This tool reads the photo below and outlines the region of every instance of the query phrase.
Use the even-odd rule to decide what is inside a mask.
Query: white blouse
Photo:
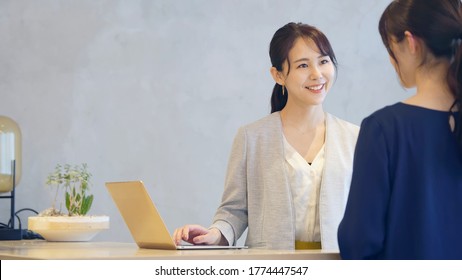
[[[324,164],[324,145],[323,145],[311,164],[311,165],[292,147],[284,136],[284,147],[286,163],[286,169],[289,176],[289,181],[292,193],[294,203],[296,227],[295,236],[295,240],[309,242],[321,242],[320,232],[319,209],[319,198],[322,175]]]

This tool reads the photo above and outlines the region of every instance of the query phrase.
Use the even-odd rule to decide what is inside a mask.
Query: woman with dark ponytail
[[[322,104],[335,79],[336,69],[336,61],[334,53],[328,40],[322,32],[312,26],[299,23],[290,23],[277,30],[270,44],[271,73],[276,83],[271,100],[271,114],[253,123],[240,128],[235,138],[229,162],[222,202],[216,213],[213,223],[208,229],[198,225],[187,225],[177,229],[174,234],[174,240],[179,244],[182,240],[195,244],[225,244],[234,245],[248,227],[246,245],[253,248],[282,249],[317,249],[338,250],[336,232],[343,213],[350,184],[354,148],[359,128],[352,124],[337,118],[323,111]]]
[[[344,217],[339,227],[338,236],[341,256],[346,259],[462,259],[462,115],[460,111],[462,104],[462,5],[460,0],[395,0],[384,11],[379,23],[379,32],[403,87],[416,89],[415,94],[404,101],[384,108],[374,113],[363,121],[355,152],[352,183]]]

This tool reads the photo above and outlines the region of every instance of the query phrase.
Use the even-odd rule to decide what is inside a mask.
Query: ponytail
[[[455,98],[455,102],[451,110],[458,111],[458,114],[455,121],[455,127],[454,132],[456,136],[459,146],[462,152],[462,38],[457,38],[459,39],[455,39],[454,54],[449,70],[448,77],[448,83],[453,93]]]
[[[287,102],[287,98],[288,94],[286,90],[285,94],[283,94],[283,87],[280,85],[276,83],[273,89],[273,90],[271,98],[271,113],[277,112],[282,110],[285,106]]]

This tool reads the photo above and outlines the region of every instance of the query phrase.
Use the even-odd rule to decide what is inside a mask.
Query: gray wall
[[[111,228],[97,236],[95,240],[132,241],[129,233],[104,186],[104,181],[144,180],[170,231],[185,223],[209,224],[221,197],[228,156],[234,135],[238,127],[268,114],[270,93],[274,84],[269,73],[268,44],[274,32],[288,21],[299,21],[316,25],[330,38],[340,64],[338,78],[325,103],[326,110],[356,124],[376,109],[403,99],[407,94],[400,88],[377,31],[378,18],[389,0],[322,0],[215,1],[211,0],[182,1],[152,0],[103,1],[85,0],[66,1],[0,0],[0,115],[9,116],[19,123],[23,136],[23,176],[17,191],[17,209],[28,207],[40,211],[50,206],[52,195],[43,182],[57,163],[88,163],[93,176],[93,192],[97,198],[90,214],[105,214],[111,216]],[[2,200],[0,207],[1,222],[7,221],[9,204]],[[21,215],[24,227],[28,212]]]

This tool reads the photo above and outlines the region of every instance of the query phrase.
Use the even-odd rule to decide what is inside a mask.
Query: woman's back
[[[456,138],[449,125],[449,112],[437,111],[402,103],[398,103],[378,111],[363,121],[356,149],[351,191],[345,218],[340,227],[339,244],[344,258],[415,259],[462,259],[462,224],[460,218],[462,211],[462,154],[459,150]],[[365,236],[355,236],[357,232],[364,232]],[[353,246],[364,250],[353,250]],[[353,233],[349,228],[355,228]]]
[[[415,94],[404,101],[378,111],[363,121],[356,147],[351,188],[345,214],[338,231],[339,245],[342,257],[347,258],[420,259],[462,259],[462,225],[459,216],[462,211],[462,114],[456,112],[462,110],[462,3],[458,0],[394,0],[386,7],[379,21],[379,32],[403,88],[416,88]]]

